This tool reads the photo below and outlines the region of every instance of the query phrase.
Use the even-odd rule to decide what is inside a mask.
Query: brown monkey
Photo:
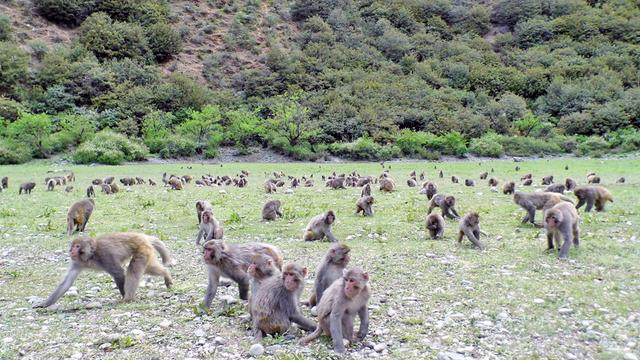
[[[417,186],[417,182],[416,182],[415,178],[411,178],[407,180],[407,185],[410,187],[415,187]]]
[[[587,179],[589,184],[599,184],[601,180],[599,176],[597,176],[594,174],[595,175],[590,175]]]
[[[110,185],[111,189],[111,193],[113,193],[114,194],[119,192],[119,186],[115,183],[111,183]]]
[[[102,185],[103,182],[102,179],[95,179],[93,180],[92,181],[92,185],[97,185],[95,186]]]
[[[368,304],[370,293],[368,283],[370,275],[358,268],[348,270],[344,270],[342,277],[333,282],[325,291],[318,305],[318,316],[319,324],[314,332],[301,340],[301,344],[307,344],[324,334],[331,336],[333,344],[334,351],[341,354],[345,352],[344,339],[351,341],[361,341],[367,336],[369,323]],[[360,319],[359,329],[355,337],[353,333],[353,320],[357,314]]]
[[[425,182],[424,184],[423,182],[423,188],[420,190],[419,194],[426,194],[427,197],[430,201],[437,192],[437,186],[432,182]]]
[[[513,198],[514,202],[523,208],[527,213],[522,221],[523,223],[530,222],[534,225],[539,227],[542,226],[535,223],[535,210],[545,210],[550,208],[560,202],[565,201],[569,202],[573,204],[572,200],[560,194],[548,192],[526,193],[515,191]]]
[[[361,187],[366,185],[369,184],[373,183],[373,180],[371,176],[364,176],[366,177],[362,177],[358,178],[358,180],[356,184],[357,187]]]
[[[70,250],[71,264],[65,277],[52,294],[45,301],[32,305],[36,307],[48,307],[55,303],[71,286],[81,271],[87,268],[104,271],[112,276],[125,302],[135,300],[135,294],[141,278],[145,273],[150,275],[163,276],[166,287],[169,288],[172,284],[172,278],[165,266],[170,265],[172,261],[169,252],[163,243],[157,238],[138,233],[113,233],[99,236],[94,238],[85,236],[74,239],[71,244]],[[155,256],[155,250],[159,253],[162,259],[162,265],[158,262]],[[129,261],[126,275],[121,265]]]
[[[247,266],[247,274],[251,277],[250,288],[250,293],[249,306],[251,306],[251,300],[262,284],[265,280],[275,275],[280,275],[281,269],[277,267],[272,257],[264,254],[257,254],[253,256],[251,263]]]
[[[8,187],[8,177],[6,176],[5,177],[1,177],[3,178],[0,180],[1,187],[4,189],[7,189]]]
[[[565,181],[565,187],[567,191],[573,191],[577,186],[577,185],[576,181],[571,178],[566,178]]]
[[[272,182],[268,180],[264,184],[264,188],[266,193],[274,193],[278,190],[277,189],[276,185]]]
[[[145,184],[145,180],[141,177],[135,177],[136,183],[136,184],[140,185]]]
[[[439,172],[439,177],[442,178],[444,177],[443,171],[441,169]]]
[[[498,180],[496,178],[492,177],[488,180],[488,185],[491,187],[497,187],[498,183]]]
[[[358,215],[361,211],[364,216],[373,216],[373,210],[372,206],[374,202],[374,200],[373,196],[362,196],[356,203],[356,215]]]
[[[562,259],[567,258],[572,241],[577,249],[579,246],[579,226],[578,228],[579,218],[576,209],[570,203],[559,203],[547,210],[545,216],[545,225],[547,236],[548,250],[554,250],[554,237],[556,246],[560,250],[559,257]],[[560,235],[563,239],[562,247],[560,244]]]
[[[102,184],[101,186],[102,192],[103,192],[108,195],[108,194],[112,194],[112,189],[111,185],[107,184]]]
[[[36,183],[34,182],[26,182],[21,184],[19,190],[19,194],[22,194],[23,190],[25,194],[30,194],[33,189],[36,185]]]
[[[574,189],[574,194],[579,200],[576,206],[576,210],[586,203],[585,211],[590,212],[594,204],[595,204],[596,211],[603,211],[605,207],[607,201],[613,202],[613,198],[611,193],[605,188],[601,186],[581,186]]]
[[[545,192],[553,192],[561,194],[564,194],[565,189],[565,185],[563,184],[551,184],[553,185],[549,185],[545,190]]]
[[[314,180],[312,179],[307,179],[308,180],[305,180],[303,185],[305,186],[303,187],[313,187],[314,185]]]
[[[135,182],[134,178],[126,177],[125,178],[121,178],[119,181],[125,186],[129,186],[134,184]]]
[[[350,247],[344,244],[333,244],[325,255],[322,260],[316,271],[316,276],[314,284],[314,291],[309,300],[309,306],[316,306],[321,299],[325,290],[336,280],[342,276],[350,260],[349,254],[351,250]]]
[[[73,191],[74,187],[75,186],[66,186],[65,188],[65,192],[67,192],[68,193]]]
[[[626,179],[625,181],[625,177],[621,177],[615,182],[620,184],[625,183]]]
[[[210,240],[204,243],[203,259],[208,268],[208,285],[204,300],[204,305],[209,308],[214,297],[215,297],[221,275],[228,277],[237,283],[239,288],[239,295],[242,300],[248,300],[248,296],[250,281],[250,277],[247,271],[255,255],[261,254],[269,256],[273,259],[276,268],[282,269],[282,256],[279,250],[272,245],[261,243],[251,243],[238,245],[232,244],[227,244],[221,240]]]
[[[477,212],[473,212],[466,215],[460,220],[459,224],[459,228],[458,243],[461,243],[465,235],[473,244],[481,250],[485,249],[483,245],[480,241],[480,235],[481,231],[479,225],[479,216]]]
[[[181,180],[186,183],[190,183],[192,181],[193,177],[189,175],[186,175],[182,176]]]
[[[281,276],[274,276],[265,280],[251,296],[250,305],[250,309],[253,326],[253,332],[255,340],[259,341],[264,335],[269,335],[283,333],[288,330],[292,322],[297,324],[301,328],[308,331],[312,331],[316,329],[314,322],[304,317],[299,308],[299,299],[304,287],[305,278],[307,274],[307,268],[294,263],[290,263],[284,268]]]
[[[391,178],[387,177],[384,177],[379,180],[379,190],[383,191],[384,192],[391,192],[395,190],[395,183]]]
[[[425,177],[425,173],[423,172],[421,172],[419,177],[420,181],[424,181]]]
[[[439,239],[443,237],[444,231],[445,222],[443,217],[439,214],[434,213],[427,215],[426,220],[426,227],[430,234],[431,239]]]
[[[488,172],[484,172],[482,173],[481,173],[479,177],[480,177],[481,180],[483,180],[487,179],[488,175]]]
[[[513,194],[515,190],[515,183],[512,181],[504,184],[502,190],[504,195],[505,194]]]
[[[197,215],[198,223],[199,225],[202,221],[202,213],[206,210],[212,211],[212,207],[211,203],[205,200],[197,200],[195,206],[197,211]]]
[[[522,184],[524,186],[531,186],[533,182],[534,181],[530,178],[526,179],[525,179]]]
[[[432,210],[437,207],[441,208],[443,217],[448,217],[452,219],[455,219],[460,217],[456,211],[454,207],[455,207],[455,196],[449,196],[442,194],[436,194],[431,200],[429,206],[428,213],[426,214],[431,214]]]
[[[553,179],[554,177],[550,175],[551,176],[546,176],[542,178],[542,185],[551,185],[553,183]]]
[[[56,185],[56,180],[54,179],[49,179],[47,182],[47,191],[53,191]]]
[[[111,176],[104,178],[102,182],[106,184],[112,184],[115,179],[115,177],[114,176]]]
[[[148,180],[149,185],[154,186],[156,186],[156,182],[151,179]]]
[[[223,228],[221,224],[215,217],[210,209],[202,211],[201,218],[200,228],[196,238],[196,244],[199,245],[201,239],[204,239],[204,243],[212,239],[222,239],[224,234]]]
[[[262,211],[262,219],[265,221],[271,221],[276,220],[277,217],[282,217],[283,213],[281,209],[281,200],[271,200],[264,204]]]
[[[305,229],[303,236],[304,241],[321,240],[326,236],[331,242],[338,242],[337,238],[333,235],[331,230],[332,226],[336,219],[335,214],[333,210],[329,210],[326,212],[318,215],[312,218]]]
[[[167,181],[170,186],[172,190],[183,190],[183,184],[179,179],[174,177],[175,178],[171,178]]]
[[[471,187],[475,186],[475,181],[471,179],[465,179],[465,186],[467,186]]]
[[[522,176],[520,180],[523,181],[527,179],[532,179],[532,175],[531,173],[527,173],[529,174],[524,174],[526,175]]]
[[[366,183],[363,187],[361,193],[361,197],[368,196],[372,195],[371,194],[371,188],[370,183]]]
[[[67,216],[67,232],[70,237],[73,233],[75,229],[80,232],[84,232],[87,223],[94,209],[95,204],[93,199],[85,199],[79,201],[75,203],[69,208]]]
[[[326,187],[329,187],[333,189],[344,189],[345,187],[344,182],[345,184],[345,178],[343,177],[338,177],[336,178],[331,179],[327,181],[326,182]]]
[[[459,183],[459,178],[456,176],[452,176],[451,179],[452,183]]]

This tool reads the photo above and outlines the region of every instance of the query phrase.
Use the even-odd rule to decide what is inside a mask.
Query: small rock
[[[543,304],[545,302],[544,299],[536,298],[532,300],[534,301],[533,302],[536,304]]]
[[[257,357],[263,354],[264,354],[265,349],[264,348],[261,344],[255,344],[253,345],[252,345],[249,351],[250,353],[253,357]]]
[[[398,314],[397,313],[395,310],[391,309],[390,309],[387,311],[387,315],[390,317],[394,317]]]
[[[226,194],[227,193],[226,190],[220,190],[219,193],[222,194]]]
[[[205,334],[204,330],[200,329],[196,329],[193,334],[194,336],[199,337],[204,337],[205,335]]]
[[[111,347],[111,343],[104,343],[99,346],[99,349],[105,351],[110,349]]]
[[[171,326],[172,322],[166,319],[164,320],[158,324],[159,326],[163,328],[167,328]]]
[[[224,296],[220,296],[220,299],[223,303],[228,304],[228,305],[237,303],[238,301],[235,297],[228,295],[222,295]]]
[[[72,356],[71,354],[71,359],[81,359],[83,357],[82,353],[78,353],[80,352],[76,353],[75,352]]]
[[[317,316],[318,314],[317,307],[315,306],[311,308],[310,312],[312,316]]]
[[[485,328],[489,328],[493,327],[493,322],[489,320],[485,320],[477,323],[478,327]]]
[[[102,306],[103,305],[99,302],[97,301],[93,301],[88,303],[85,305],[86,310],[87,309],[101,308]]]
[[[374,345],[373,349],[377,352],[381,352],[387,348],[387,345],[383,343],[378,344]]]
[[[295,192],[291,189],[288,189],[284,191],[286,192],[284,193],[288,194],[292,194]]]
[[[561,308],[558,310],[559,314],[564,315],[570,314],[574,312],[573,309],[567,308]]]
[[[464,355],[452,352],[440,352],[438,355],[438,360],[465,360],[466,358]]]
[[[626,360],[638,360],[638,358],[635,354],[628,352],[624,354],[623,359]]]
[[[135,329],[130,332],[133,336],[140,337],[142,337],[144,334],[143,330]]]
[[[217,345],[224,345],[226,342],[227,341],[223,338],[219,336],[214,338],[214,344]]]
[[[575,355],[571,353],[568,353],[565,355],[566,359],[570,360],[574,360],[579,359]]]

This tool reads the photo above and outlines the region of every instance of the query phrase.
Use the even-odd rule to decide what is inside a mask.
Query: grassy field
[[[219,298],[225,294],[237,298],[237,286],[219,289],[211,315],[198,315],[193,308],[203,299],[207,272],[194,242],[197,229],[194,201],[209,199],[218,218],[225,221],[225,240],[231,243],[263,241],[281,248],[286,260],[298,262],[312,269],[304,297],[310,292],[314,271],[329,243],[300,241],[303,228],[311,217],[330,208],[336,210],[335,236],[352,246],[352,263],[371,273],[371,327],[365,342],[347,348],[353,357],[419,358],[456,357],[487,358],[633,359],[640,351],[640,160],[556,160],[427,163],[386,163],[398,185],[398,191],[385,195],[374,188],[375,212],[373,219],[353,215],[360,189],[330,190],[320,183],[320,174],[356,171],[363,175],[378,175],[383,169],[378,163],[313,164],[235,164],[213,165],[191,164],[108,166],[60,166],[47,163],[0,167],[0,176],[10,176],[10,188],[0,194],[0,358],[225,358],[246,358],[251,344],[246,308],[242,303],[224,307]],[[183,191],[170,191],[161,186],[138,185],[114,195],[97,194],[96,208],[86,230],[92,235],[118,231],[139,231],[159,236],[173,252],[179,264],[172,268],[175,287],[167,291],[159,277],[140,289],[136,303],[124,304],[108,275],[86,271],[76,282],[77,294],[63,296],[56,310],[33,310],[28,302],[32,296],[46,297],[58,283],[68,264],[65,218],[69,205],[82,198],[91,178],[141,176],[160,182],[161,173],[234,175],[242,169],[250,171],[249,187],[198,188],[191,184]],[[558,182],[569,176],[584,184],[587,172],[596,171],[616,198],[602,214],[581,212],[581,249],[571,249],[569,261],[559,261],[556,254],[545,253],[545,231],[519,222],[524,213],[506,194],[492,192],[478,174],[492,170],[501,183],[532,172],[535,186],[523,191],[535,191],[543,175],[554,175]],[[439,185],[439,192],[456,195],[459,213],[478,211],[487,236],[482,239],[488,249],[483,252],[473,249],[468,241],[459,246],[454,239],[458,222],[447,220],[444,240],[432,241],[425,236],[426,197],[405,184],[410,170],[422,171]],[[325,358],[333,356],[327,339],[302,348],[295,343],[301,334],[293,331],[293,335],[264,340],[266,358]],[[316,187],[295,189],[293,193],[264,194],[262,183],[274,169],[296,176],[315,173]],[[73,170],[76,175],[75,192],[67,193],[60,187],[52,192],[45,191],[44,178],[52,171]],[[279,198],[284,205],[285,218],[268,224],[260,223],[260,211],[265,200]],[[30,180],[38,184],[31,195],[18,196],[19,183]],[[449,182],[450,175],[476,179],[476,188]],[[619,176],[626,176],[626,184],[614,183]],[[439,169],[444,171],[445,179],[436,177]]]

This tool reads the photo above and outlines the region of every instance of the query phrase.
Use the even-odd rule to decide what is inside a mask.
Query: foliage
[[[100,59],[112,59],[131,58],[141,60],[146,60],[150,58],[150,48],[144,31],[142,27],[136,24],[121,22],[112,20],[106,13],[99,12],[91,15],[83,22],[79,32],[79,42],[85,47],[96,55]]]
[[[273,137],[278,137],[286,139],[289,145],[294,146],[311,136],[312,132],[310,125],[309,114],[309,109],[300,103],[300,93],[279,95],[270,100],[269,109],[273,115],[267,119],[266,125],[267,129],[271,132]]]
[[[10,18],[4,15],[0,15],[0,41],[6,41],[11,40],[12,34],[11,36],[12,31],[10,22]]]
[[[31,150],[27,146],[19,142],[8,139],[4,139],[0,138],[0,165],[15,164],[20,164],[28,161],[32,159]]]
[[[177,133],[192,141],[196,144],[196,153],[202,154],[209,150],[208,157],[215,157],[214,152],[222,138],[222,130],[221,121],[222,115],[218,106],[207,105],[200,111],[190,111],[188,119],[177,127]]]
[[[138,161],[145,160],[148,150],[145,146],[128,139],[123,135],[107,130],[103,130],[95,135],[93,139],[82,144],[73,154],[73,158],[76,163],[82,164],[99,163],[113,165],[119,165],[126,161]]]
[[[180,52],[182,45],[182,40],[179,34],[169,25],[162,23],[156,23],[146,28],[146,35],[149,45],[149,47],[155,58],[159,62],[164,62],[168,60],[173,56]]]
[[[504,155],[504,148],[500,142],[501,136],[495,133],[487,133],[480,138],[472,139],[469,148],[469,152],[478,156],[482,156],[499,158]]]
[[[34,0],[33,3],[40,14],[49,20],[59,24],[71,27],[76,26],[83,22],[94,9],[96,0]]]
[[[42,158],[48,156],[50,149],[47,139],[51,135],[53,125],[50,116],[43,114],[33,114],[25,113],[17,120],[7,126],[6,133],[7,137],[30,148],[32,153],[31,155],[35,157]]]
[[[21,112],[25,110],[22,105],[18,102],[13,100],[2,97],[0,97],[0,122],[3,120],[10,122],[12,122],[18,119]]]
[[[24,51],[14,44],[9,42],[0,42],[0,93],[8,94],[12,91],[14,86],[19,82],[24,80],[28,71],[28,56]]]

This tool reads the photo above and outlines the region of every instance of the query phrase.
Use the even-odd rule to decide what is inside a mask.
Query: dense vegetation
[[[187,1],[171,5],[163,0],[34,0],[31,10],[61,27],[75,29],[73,41],[63,45],[48,45],[37,39],[27,42],[13,30],[11,18],[0,15],[0,163],[17,163],[62,152],[81,162],[101,161],[114,164],[154,154],[165,158],[188,156],[216,157],[219,145],[234,145],[243,153],[257,146],[268,146],[299,159],[313,159],[329,154],[358,159],[386,159],[401,156],[427,158],[471,154],[488,156],[572,153],[589,156],[640,149],[640,8],[633,0],[500,0],[483,4],[468,0],[368,0],[354,1],[310,0],[276,1],[267,5],[255,0],[205,3],[219,17],[191,25],[178,13],[193,13],[192,20],[201,17]],[[182,61],[185,45],[201,44],[223,30],[222,43],[197,56],[200,73],[174,71],[167,63]],[[220,18],[229,20],[224,30]],[[248,56],[256,61],[239,61]],[[96,134],[109,141],[95,140]]]

